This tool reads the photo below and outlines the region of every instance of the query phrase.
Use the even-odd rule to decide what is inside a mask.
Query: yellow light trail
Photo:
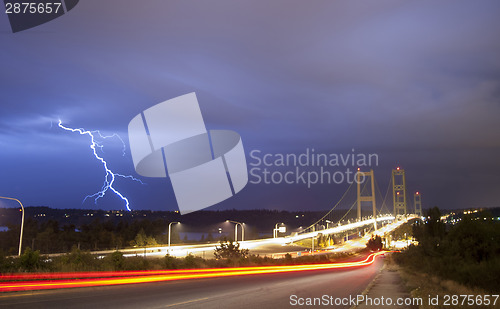
[[[114,272],[76,273],[81,275],[88,274],[85,279],[74,279],[44,280],[35,281],[34,279],[37,275],[31,277],[27,276],[31,281],[5,281],[15,277],[4,276],[0,276],[0,280],[4,280],[0,285],[0,292],[4,292],[69,288],[120,285],[128,284],[149,283],[167,281],[236,276],[264,274],[333,269],[359,267],[373,264],[376,256],[386,253],[384,252],[377,252],[371,254],[361,261],[336,263],[295,265],[283,266],[270,266],[248,267],[205,269],[173,270],[153,271]],[[72,273],[65,273],[64,276],[70,276]],[[15,278],[19,278],[22,276],[17,274]],[[94,277],[89,279],[91,273]],[[36,278],[42,279],[43,275]]]

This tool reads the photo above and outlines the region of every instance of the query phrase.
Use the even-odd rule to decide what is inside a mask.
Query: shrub
[[[21,269],[21,270],[28,271],[34,271],[40,269],[42,265],[42,260],[40,256],[40,252],[31,250],[31,248],[27,247],[22,255],[20,256],[19,261],[19,265]]]
[[[65,271],[91,271],[96,269],[97,265],[96,257],[89,252],[85,252],[81,250],[75,246],[73,246],[72,251],[66,254],[59,259],[56,259],[56,261],[59,260],[61,265],[59,266],[60,270]]]
[[[125,269],[125,258],[121,252],[120,251],[116,251],[107,256],[107,259],[111,264],[114,270],[116,271]]]
[[[373,251],[377,251],[381,250],[383,246],[381,237],[377,235],[372,235],[372,236],[368,241],[366,244],[367,248]]]
[[[204,265],[204,261],[202,258],[193,256],[191,253],[184,258],[183,265],[184,268],[199,268]]]
[[[230,259],[235,258],[237,259],[241,257],[246,258],[249,254],[249,250],[247,249],[240,249],[240,245],[238,242],[234,243],[226,239],[224,239],[219,242],[219,246],[216,247],[214,251],[214,255],[216,259]]]
[[[163,268],[168,269],[176,269],[180,268],[180,264],[178,259],[167,254],[164,258],[163,257],[162,264]]]

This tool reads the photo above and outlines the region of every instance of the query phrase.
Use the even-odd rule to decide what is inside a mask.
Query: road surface
[[[344,298],[355,297],[362,292],[375,276],[383,264],[383,258],[377,258],[375,262],[371,265],[358,268],[327,270],[318,270],[289,273],[254,275],[206,279],[187,280],[91,288],[82,288],[46,291],[21,292],[0,294],[0,308],[90,308],[95,309],[118,308],[122,309],[131,308],[201,308],[205,309],[218,308],[295,308],[304,306],[290,306],[290,300],[291,294],[303,298],[321,297],[327,295],[336,298]],[[337,308],[349,308],[350,304],[343,306],[330,306]]]

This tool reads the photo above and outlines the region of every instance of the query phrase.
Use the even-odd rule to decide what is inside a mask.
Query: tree
[[[39,269],[41,266],[42,262],[39,251],[32,251],[30,247],[26,247],[24,253],[20,256],[19,260],[19,264],[20,266],[23,270],[32,271]]]
[[[85,252],[80,250],[77,246],[73,246],[71,252],[66,254],[61,257],[61,261],[65,268],[63,269],[66,271],[76,271],[91,270],[95,267],[96,263],[96,257],[89,252]]]
[[[213,235],[211,234],[213,233],[208,233],[207,238],[206,237],[207,242],[212,242],[214,239]]]
[[[115,271],[122,270],[124,269],[125,259],[122,252],[116,251],[109,255],[108,254],[108,259],[109,259]]]
[[[147,236],[149,237],[146,237],[146,245],[149,246],[157,246],[158,244],[155,238],[151,236]]]
[[[367,248],[368,248],[373,251],[378,251],[382,249],[382,240],[380,236],[376,235],[372,235],[372,236],[368,241],[366,244]]]
[[[426,225],[425,226],[426,230],[426,234],[431,237],[436,237],[442,239],[445,234],[445,225],[441,220],[441,213],[438,207],[434,207],[430,209],[429,210],[427,214],[428,216],[428,221]]]
[[[481,215],[476,217],[468,216],[464,216],[460,223],[452,228],[446,237],[446,241],[442,249],[447,255],[458,256],[464,261],[471,263],[479,263],[488,261],[498,257],[500,253],[500,235],[499,224],[491,219],[491,215]]]
[[[229,240],[225,238],[219,242],[219,246],[217,246],[214,250],[214,255],[216,259],[220,259],[243,258],[247,258],[249,254],[249,250],[247,249],[240,249],[240,244],[237,242],[234,243]]]
[[[144,255],[146,255],[146,247],[149,246],[154,246],[158,245],[158,244],[155,238],[151,236],[147,236],[143,229],[141,227],[141,229],[134,239],[129,243],[133,246],[140,247],[144,247]]]
[[[40,245],[38,247],[45,253],[49,253],[55,251],[55,247],[57,243],[57,235],[51,227],[47,227],[44,231],[37,234],[36,242]]]
[[[417,246],[410,246],[403,252],[394,256],[396,261],[416,270],[459,282],[468,286],[477,287],[493,292],[500,291],[500,282],[497,277],[500,270],[500,222],[492,219],[491,214],[478,212],[470,215],[463,216],[459,223],[452,226],[447,233],[444,224],[440,219],[440,210],[435,207],[429,211],[426,223],[415,225],[416,236],[419,242]]]
[[[133,246],[142,247],[146,246],[147,242],[147,237],[144,231],[145,230],[141,228],[141,229],[136,236],[135,239],[130,242],[131,245]]]

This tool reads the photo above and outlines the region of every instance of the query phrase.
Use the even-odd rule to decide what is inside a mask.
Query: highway
[[[318,236],[320,234],[336,234],[357,228],[373,225],[374,219],[370,218],[365,220],[337,226],[328,229],[300,234],[292,236],[242,241],[239,242],[242,249],[248,249],[254,254],[273,256],[273,254],[297,253],[304,250],[303,248],[293,245],[293,242]],[[170,250],[170,255],[176,257],[184,257],[189,254],[205,258],[213,258],[213,252],[218,243],[210,244],[184,245],[173,245]],[[149,247],[145,249],[124,249],[120,250],[127,257],[129,256],[142,255],[149,257],[162,257],[166,255],[169,247],[161,246]],[[386,232],[394,229],[408,220],[401,220],[387,225],[382,229]],[[381,222],[394,221],[394,217],[390,216],[381,216],[376,219],[377,222]],[[96,251],[91,253],[105,255],[114,252],[111,250],[105,251]],[[351,251],[350,245],[346,250],[339,248],[339,251]],[[363,248],[367,239],[361,245]],[[59,254],[51,254],[54,255],[61,255]]]
[[[302,307],[290,305],[290,296],[295,294],[299,298],[330,296],[337,298],[344,298],[355,297],[362,292],[375,276],[383,264],[383,259],[378,256],[373,264],[361,267],[320,270],[309,270],[296,272],[263,274],[159,282],[121,285],[114,286],[78,288],[44,291],[32,291],[4,293],[0,295],[0,307],[5,308],[100,308],[202,308],[206,309],[217,308],[281,308]],[[340,306],[331,306],[337,308],[349,308],[351,304]]]
[[[333,227],[323,230],[299,234],[292,236],[252,240],[240,241],[240,248],[250,250],[252,254],[264,256],[282,256],[286,253],[297,254],[305,249],[295,245],[293,243],[300,240],[316,237],[320,234],[336,234],[357,228],[373,225],[374,220],[370,217],[369,219]],[[184,257],[190,254],[204,258],[213,258],[214,249],[220,244],[217,242],[216,243],[187,245],[172,245],[170,249],[166,246],[159,246],[143,248],[133,248],[119,250],[127,257],[139,255],[147,257],[164,257],[168,252],[171,256],[178,257]],[[412,217],[408,217],[407,219],[394,222],[385,226],[381,230],[387,232],[394,229]],[[394,216],[381,216],[376,219],[377,222],[383,222],[394,221]],[[351,251],[353,246],[348,244],[347,246],[336,246],[336,252],[344,251]],[[114,252],[116,250],[106,250],[102,251],[93,251],[90,253],[103,256]],[[48,257],[64,255],[66,253],[56,253],[44,255]],[[362,239],[363,243],[354,247],[364,247],[367,239]]]
[[[252,254],[264,256],[279,257],[283,257],[285,253],[290,253],[295,258],[300,251],[304,255],[304,248],[293,244],[293,242],[318,236],[320,234],[338,234],[359,227],[370,226],[375,220],[370,219],[334,227],[324,230],[300,234],[293,236],[282,237],[245,241],[240,242],[240,248],[249,249]],[[172,246],[170,255],[177,257],[182,257],[191,254],[205,258],[209,258],[213,257],[213,251],[218,244],[206,244],[202,245],[186,245]],[[327,248],[329,252],[350,252],[364,247],[371,235],[371,233],[362,238],[349,241],[341,245],[335,245],[334,248]],[[415,218],[414,215],[402,220],[394,221],[394,217],[388,216],[376,218],[378,222],[395,221],[382,227],[379,225],[379,230],[374,233],[381,236],[397,228],[410,219]],[[168,249],[164,247],[147,248],[146,256],[164,256]],[[131,256],[136,255],[138,251],[134,249],[133,253],[127,253],[127,251],[123,250],[125,256]]]

